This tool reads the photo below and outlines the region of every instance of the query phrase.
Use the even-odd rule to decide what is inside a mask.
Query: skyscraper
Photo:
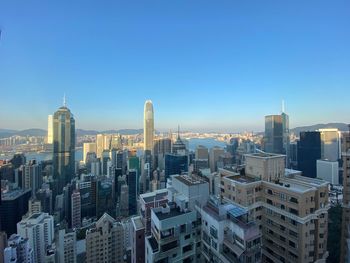
[[[321,157],[322,159],[326,159],[330,161],[338,161],[340,158],[340,132],[336,129],[319,129],[320,134],[321,138]]]
[[[154,130],[154,117],[153,106],[152,101],[148,100],[145,102],[144,109],[144,150],[147,151],[145,150],[153,151]]]
[[[264,147],[264,151],[270,153],[275,153],[282,154],[283,152],[283,130],[282,119],[282,115],[267,115],[269,116],[265,116],[265,128]]]
[[[83,162],[86,163],[86,158],[88,153],[96,153],[96,143],[84,143],[83,146]]]
[[[47,138],[47,142],[48,144],[52,144],[53,142],[53,117],[52,115],[48,115],[48,125]]]
[[[75,154],[75,121],[73,115],[70,111],[66,106],[64,100],[64,105],[58,109],[55,113],[53,117],[53,170],[53,175],[55,186],[54,197],[58,194],[62,194],[63,188],[71,179],[74,175]]]
[[[320,133],[316,131],[311,131],[307,132],[300,132],[300,140],[297,145],[297,150],[298,170],[302,171],[304,176],[314,178],[316,178],[317,174],[317,170],[316,166],[317,160],[321,158],[321,142]]]

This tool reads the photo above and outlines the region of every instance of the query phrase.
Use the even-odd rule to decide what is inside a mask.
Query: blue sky
[[[265,115],[280,112],[282,99],[286,100],[286,107],[292,127],[323,122],[350,122],[350,1],[326,1],[322,0],[298,1],[184,1],[151,1],[33,1],[1,0],[0,5],[0,26],[2,30],[0,45],[0,128],[22,129],[32,127],[46,128],[47,115],[54,112],[62,103],[63,92],[67,97],[68,105],[76,117],[77,127],[87,129],[142,128],[143,106],[145,100],[150,99],[154,102],[156,128],[161,130],[176,129],[178,123],[183,129],[217,131],[263,130]]]

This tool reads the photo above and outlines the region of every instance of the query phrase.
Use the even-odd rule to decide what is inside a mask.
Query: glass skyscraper
[[[53,167],[54,191],[54,196],[62,194],[64,186],[74,177],[75,167],[75,121],[73,115],[68,108],[64,105],[57,110],[54,114],[53,119]]]

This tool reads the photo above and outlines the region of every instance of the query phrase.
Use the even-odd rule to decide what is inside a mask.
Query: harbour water
[[[195,149],[198,145],[202,145],[208,148],[209,149],[215,146],[224,147],[225,147],[225,143],[221,141],[216,140],[213,138],[192,138],[188,140],[187,139],[188,146],[191,151],[194,151]],[[44,152],[40,153],[34,152],[27,152],[29,153],[25,153],[25,154],[27,161],[30,160],[36,159],[38,162],[46,160],[51,160],[52,158],[52,153],[50,152]],[[81,161],[83,157],[83,150],[84,149],[80,148],[76,150],[75,155],[75,160],[77,161]],[[0,156],[0,159],[11,159],[12,155],[6,156],[8,155],[4,156]]]

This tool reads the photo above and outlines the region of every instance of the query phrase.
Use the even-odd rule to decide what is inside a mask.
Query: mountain
[[[296,134],[298,134],[302,131],[314,131],[320,129],[332,128],[336,128],[341,131],[348,131],[349,129],[347,124],[343,123],[329,123],[325,124],[318,124],[307,126],[297,127],[290,130],[292,132]]]
[[[47,131],[42,129],[38,129],[32,128],[34,129],[28,129],[19,131],[15,130],[5,129],[0,129],[0,138],[5,138],[16,135],[21,136],[45,136],[47,135]]]

